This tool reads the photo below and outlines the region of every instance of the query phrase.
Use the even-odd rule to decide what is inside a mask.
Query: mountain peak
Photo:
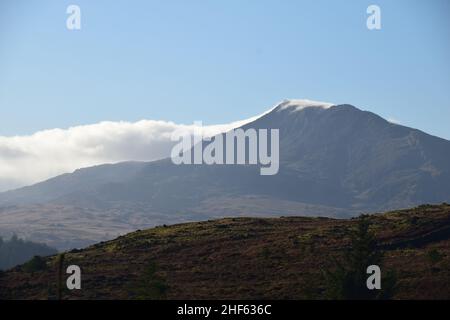
[[[286,99],[277,105],[275,109],[278,111],[289,109],[293,112],[302,110],[302,109],[310,107],[314,107],[326,109],[330,108],[330,107],[336,105],[333,103],[325,102],[321,101],[317,101],[306,99]]]

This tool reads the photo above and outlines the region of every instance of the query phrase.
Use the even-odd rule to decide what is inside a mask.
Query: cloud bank
[[[112,122],[106,121],[95,124],[72,127],[67,129],[55,129],[40,131],[31,135],[6,137],[0,135],[0,191],[12,189],[42,181],[63,173],[72,172],[76,169],[106,163],[115,163],[125,161],[152,161],[170,156],[171,147],[177,142],[171,141],[171,134],[176,130],[187,130],[187,132],[198,132],[198,126],[178,124],[165,121],[142,120],[137,122]],[[260,116],[257,116],[246,120],[220,125],[202,126],[204,134],[210,136],[236,128],[254,120]]]

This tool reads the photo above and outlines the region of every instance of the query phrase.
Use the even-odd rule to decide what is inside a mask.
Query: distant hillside
[[[165,226],[134,232],[111,241],[100,243],[85,249],[66,253],[64,265],[77,264],[82,268],[82,290],[62,293],[65,299],[224,299],[323,299],[329,284],[324,277],[324,271],[336,268],[334,261],[342,261],[345,252],[350,250],[350,235],[360,219],[337,220],[328,218],[283,217],[266,219],[252,218],[233,218]],[[394,295],[395,299],[450,299],[450,205],[443,204],[438,206],[425,205],[411,209],[373,215],[368,218],[371,233],[375,234],[378,250],[383,250],[382,272],[395,271],[397,275],[397,288]],[[26,272],[23,267],[17,267],[0,275],[0,299],[45,299],[55,297],[56,280],[56,256],[45,258],[46,266],[42,271]]]
[[[126,163],[99,166],[80,170],[28,187],[0,194],[0,233],[12,232],[23,233],[37,241],[45,242],[60,249],[81,247],[141,228],[146,228],[161,224],[170,224],[232,216],[268,217],[285,215],[322,216],[345,218],[365,213],[406,208],[424,203],[450,202],[450,141],[429,135],[418,130],[391,123],[373,113],[360,110],[350,105],[322,106],[308,106],[307,101],[287,100],[263,116],[243,127],[280,129],[280,172],[273,176],[261,176],[257,165],[175,165],[168,159],[147,163]]]
[[[5,240],[0,236],[0,270],[5,270],[15,266],[23,263],[29,260],[34,256],[46,256],[53,255],[57,252],[56,249],[51,248],[44,244],[36,243],[30,241],[26,241],[21,239],[14,235],[9,240]]]

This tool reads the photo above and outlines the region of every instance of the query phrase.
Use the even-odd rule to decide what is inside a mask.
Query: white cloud
[[[68,129],[55,129],[40,131],[31,135],[6,137],[0,135],[0,191],[6,190],[32,184],[66,172],[71,172],[79,168],[108,163],[114,163],[124,161],[150,161],[170,156],[171,147],[177,142],[170,141],[172,132],[178,129],[183,129],[194,133],[195,125],[184,125],[164,121],[142,120],[137,122],[102,122],[95,124],[72,127]],[[246,120],[220,125],[203,126],[203,134],[211,136],[235,128],[259,118],[259,115]]]
[[[398,120],[394,118],[391,117],[386,120],[389,122],[395,124],[400,124],[402,123]]]
[[[303,99],[287,99],[280,103],[280,110],[285,110],[283,109],[291,108],[293,112],[298,111],[299,111],[305,108],[310,107],[317,107],[326,109],[329,108],[334,105],[333,103]]]

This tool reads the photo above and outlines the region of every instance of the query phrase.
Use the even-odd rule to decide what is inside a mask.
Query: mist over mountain
[[[0,234],[8,232],[26,233],[28,237],[61,248],[80,246],[130,231],[155,225],[208,219],[227,216],[278,216],[297,215],[347,217],[366,212],[375,212],[409,207],[425,203],[438,203],[450,200],[450,141],[429,135],[418,130],[391,123],[373,113],[361,110],[351,105],[332,105],[308,101],[286,100],[268,113],[241,128],[279,129],[280,143],[280,165],[278,175],[260,176],[259,165],[174,165],[170,159],[148,162],[129,162],[112,165],[103,165],[79,170],[31,186],[0,194]]]

